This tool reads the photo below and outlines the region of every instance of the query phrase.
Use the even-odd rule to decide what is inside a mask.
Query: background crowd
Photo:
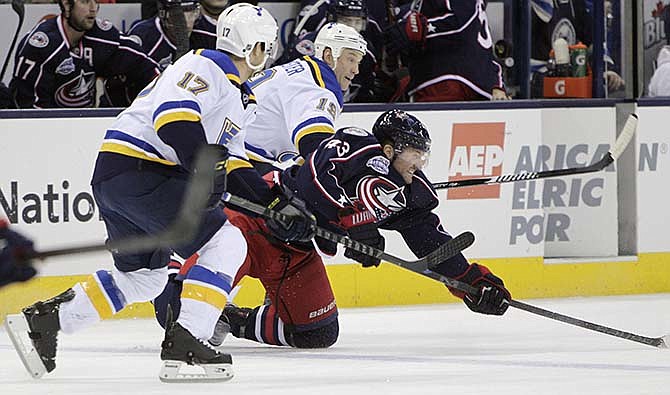
[[[322,26],[329,21],[341,22],[358,30],[369,44],[358,74],[344,95],[345,102],[361,103],[470,101],[475,100],[507,100],[516,96],[519,74],[514,64],[513,45],[509,38],[494,42],[487,12],[488,0],[439,1],[435,0],[302,0],[287,40],[266,66],[283,64],[314,52],[314,38]],[[147,83],[186,52],[200,48],[215,49],[216,20],[223,10],[241,0],[141,0],[142,18],[123,32],[99,15],[99,3],[129,2],[116,0],[57,0],[62,14],[42,20],[19,40],[8,68],[13,77],[8,86],[0,86],[0,108],[126,107]],[[575,83],[587,85],[593,63],[591,58],[593,35],[593,0],[531,0],[531,98],[547,97],[546,78],[577,78]],[[620,48],[620,0],[608,0],[604,3],[606,30],[603,85],[611,96],[626,88],[621,69]],[[666,50],[659,53],[658,72],[648,90],[650,95],[662,96],[668,94],[665,74]],[[670,13],[670,7],[662,10],[664,15]]]

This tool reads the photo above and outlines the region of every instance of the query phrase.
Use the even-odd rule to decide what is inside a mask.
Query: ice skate
[[[239,328],[239,331],[243,334],[247,319],[252,309],[248,308],[241,308],[233,304],[227,303],[216,324],[213,336],[209,340],[209,342],[212,346],[217,347],[221,346],[227,336],[231,331],[231,326],[235,328]]]
[[[8,315],[5,322],[5,326],[10,338],[26,369],[33,378],[37,379],[56,368],[55,359],[57,348],[57,337],[60,326],[58,313],[61,304],[73,299],[75,295],[73,289],[68,290],[48,300],[36,303],[23,309],[22,314]]]
[[[232,368],[232,358],[229,354],[218,352],[205,342],[197,339],[187,330],[176,322],[168,323],[164,341],[162,345],[161,358],[164,362],[159,377],[162,382],[217,382],[231,380],[234,374]]]

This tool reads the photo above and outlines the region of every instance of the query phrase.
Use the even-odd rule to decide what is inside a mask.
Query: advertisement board
[[[668,107],[638,107],[639,121],[637,135],[636,156],[637,172],[638,251],[647,253],[664,252],[670,251],[669,245],[668,226],[670,215],[668,211],[668,201],[670,173],[670,135],[667,126]]]

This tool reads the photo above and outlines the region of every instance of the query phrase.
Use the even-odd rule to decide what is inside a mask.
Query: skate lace
[[[210,345],[208,340],[199,339],[198,337],[198,342],[200,343],[208,349],[218,355],[220,354],[211,344]]]

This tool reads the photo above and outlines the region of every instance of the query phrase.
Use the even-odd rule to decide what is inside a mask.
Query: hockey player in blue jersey
[[[138,22],[127,32],[128,36],[139,43],[146,54],[159,64],[162,71],[190,49],[189,38],[199,14],[199,0],[158,0],[158,16]]]
[[[456,1],[424,0],[411,2],[412,9],[408,10],[397,23],[386,30],[386,50],[390,55],[401,53],[409,68],[411,78],[408,94],[416,101],[500,100],[507,99],[502,74],[502,68],[494,59],[492,50],[493,44],[487,18],[485,0],[466,0]],[[408,1],[402,1],[407,9]]]
[[[198,0],[158,0],[158,15],[141,21],[132,26],[127,34],[129,39],[133,40],[150,59],[157,64],[161,72],[190,49],[189,42],[189,36],[193,28],[195,21],[199,14],[199,5]],[[107,80],[104,85],[105,95],[102,102],[103,106],[127,107],[135,96],[146,85],[139,85],[129,80],[127,76],[121,73]]]
[[[376,121],[371,134],[362,129],[351,127],[338,130],[334,136],[324,141],[303,166],[293,167],[282,173],[281,182],[305,202],[315,215],[319,225],[379,249],[384,249],[385,243],[378,228],[400,232],[408,246],[418,258],[427,255],[452,237],[443,228],[437,215],[431,211],[438,205],[437,194],[422,170],[428,159],[431,141],[427,130],[417,118],[400,110],[390,110],[381,115]],[[479,313],[501,315],[506,311],[510,297],[501,280],[482,265],[470,263],[460,254],[435,267],[435,271],[446,276],[458,279],[480,289],[479,298],[452,290],[472,310]],[[344,255],[361,263],[365,267],[380,265],[379,259],[348,249]],[[334,255],[336,244],[316,237],[317,245],[326,253]]]
[[[105,223],[110,240],[161,233],[174,221],[180,206],[196,152],[201,146],[213,143],[220,151],[220,173],[212,186],[209,204],[210,210],[203,214],[202,225],[190,243],[172,248],[181,255],[188,256],[197,252],[201,258],[184,281],[179,319],[168,323],[160,356],[164,362],[160,377],[164,381],[181,381],[190,379],[227,380],[232,377],[232,357],[207,346],[205,341],[210,338],[231,289],[231,284],[244,260],[245,243],[240,230],[230,223],[223,211],[216,208],[225,189],[293,215],[291,223],[276,223],[270,227],[282,240],[309,240],[313,234],[313,217],[282,195],[274,195],[252,167],[244,152],[244,127],[253,117],[255,98],[244,81],[264,65],[276,42],[277,23],[265,9],[247,4],[239,4],[226,10],[217,21],[217,50],[198,50],[187,53],[142,91],[130,107],[120,114],[107,131],[100,149],[91,183],[96,202]],[[19,337],[22,331],[28,331],[35,351],[17,348],[32,376],[37,378],[55,368],[56,343],[58,332],[73,333],[112,316],[129,304],[153,299],[163,290],[168,278],[166,267],[171,250],[157,249],[149,252],[130,254],[113,253],[114,265],[111,271],[100,270],[53,298],[27,307],[13,319],[17,326],[10,328],[11,336]],[[179,369],[183,363],[204,367],[205,374],[180,374]]]
[[[124,36],[108,21],[96,18],[98,7],[96,0],[58,0],[62,12],[59,16],[41,21],[22,39],[16,51],[13,78],[10,85],[18,108],[93,107],[96,103],[96,77],[108,78],[120,73],[127,75],[127,81],[145,87],[158,73],[157,64],[151,61],[134,42]]]

